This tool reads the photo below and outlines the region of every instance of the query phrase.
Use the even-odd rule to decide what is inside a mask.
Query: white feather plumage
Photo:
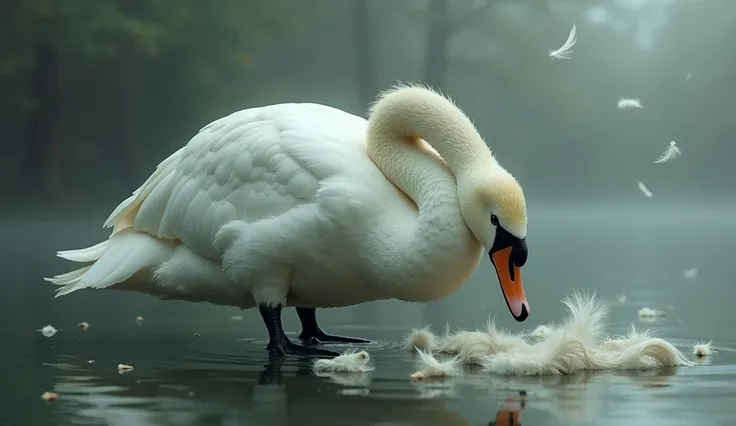
[[[637,181],[637,184],[640,191],[648,198],[649,198],[653,197],[653,193],[645,186],[643,182],[639,181]]]
[[[675,141],[671,141],[665,150],[654,162],[658,164],[673,161],[681,155],[681,149],[677,146]]]
[[[549,55],[553,60],[564,59],[569,59],[573,51],[573,47],[577,44],[576,29],[576,25],[573,26],[566,41],[560,48],[553,50],[549,50]]]
[[[507,210],[517,215],[508,218],[507,231],[526,236],[526,207],[519,183],[497,163],[468,117],[446,97],[421,86],[401,86],[385,93],[373,107],[370,121],[328,106],[304,103],[278,104],[236,112],[206,125],[184,146],[162,162],[144,184],[114,210],[104,225],[114,229],[108,240],[85,249],[59,252],[59,256],[82,264],[80,269],[48,279],[59,287],[57,297],[83,289],[111,289],[143,292],[157,297],[248,308],[258,305],[337,307],[390,298],[419,302],[434,301],[453,292],[466,282],[480,261],[484,245],[494,240],[485,205],[461,210],[464,194],[476,193],[476,182],[493,182],[503,201],[515,203]],[[407,129],[414,129],[434,146],[422,139],[402,140]],[[453,171],[464,170],[459,179]],[[467,223],[465,212],[473,212]]]

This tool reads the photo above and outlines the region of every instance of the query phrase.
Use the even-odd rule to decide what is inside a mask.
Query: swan
[[[206,125],[186,145],[160,163],[151,176],[113,211],[103,226],[113,229],[108,239],[90,247],[57,252],[58,257],[85,265],[76,270],[45,279],[58,286],[56,298],[84,289],[136,291],[164,299],[203,302],[246,309],[258,307],[270,338],[267,348],[272,355],[335,356],[339,353],[316,347],[321,342],[360,343],[368,340],[326,334],[317,323],[316,308],[343,307],[376,300],[395,299],[410,302],[427,302],[441,299],[461,287],[476,269],[485,249],[494,267],[509,310],[519,323],[530,315],[520,269],[527,261],[527,211],[524,193],[518,181],[499,164],[468,117],[450,99],[426,86],[398,85],[380,94],[371,108],[368,120],[322,104],[286,103],[240,110]],[[302,325],[299,346],[284,335],[280,315],[284,307],[295,307]]]

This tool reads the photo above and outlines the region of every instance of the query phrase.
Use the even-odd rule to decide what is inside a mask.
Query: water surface
[[[492,376],[476,371],[444,383],[411,383],[412,361],[400,348],[401,339],[413,326],[430,325],[439,330],[448,321],[454,327],[473,328],[481,325],[495,312],[498,324],[518,332],[522,328],[507,313],[491,269],[485,262],[468,285],[446,300],[430,305],[380,302],[319,313],[327,331],[375,339],[366,348],[375,360],[375,372],[349,376],[314,376],[309,359],[270,360],[264,350],[265,333],[256,312],[177,302],[162,302],[143,295],[89,291],[54,300],[51,286],[39,279],[65,270],[67,263],[51,257],[55,249],[82,247],[105,237],[97,222],[5,222],[2,233],[16,245],[3,247],[6,294],[0,302],[0,360],[4,368],[0,425],[456,425],[485,425],[526,391],[526,403],[521,415],[523,425],[648,425],[731,424],[736,411],[736,337],[731,326],[734,322],[733,262],[735,227],[731,208],[571,208],[565,209],[531,209],[530,258],[524,273],[532,314],[525,328],[563,319],[564,309],[558,301],[573,289],[593,291],[610,303],[609,332],[625,333],[631,323],[653,329],[689,354],[693,342],[713,339],[717,352],[705,366],[644,372],[600,372],[548,378],[517,378]],[[658,322],[642,324],[636,314],[643,306],[665,310],[669,314]],[[49,340],[34,331],[49,323],[62,331]],[[60,399],[49,404],[39,399],[44,391],[58,392]],[[296,315],[290,311],[285,318],[287,330],[298,330]],[[683,278],[683,270],[698,266],[697,279]],[[118,375],[117,364],[132,364],[134,371]],[[75,327],[80,320],[91,323],[87,332]],[[624,305],[615,302],[617,293],[627,295]],[[145,319],[140,326],[134,320],[139,315]]]

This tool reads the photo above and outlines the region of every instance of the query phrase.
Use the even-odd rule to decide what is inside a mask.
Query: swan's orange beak
[[[496,271],[499,282],[508,307],[513,317],[519,322],[525,321],[529,315],[529,304],[526,297],[523,285],[521,270],[521,266],[516,266],[512,258],[513,246],[509,246],[496,250],[491,250],[489,254]]]

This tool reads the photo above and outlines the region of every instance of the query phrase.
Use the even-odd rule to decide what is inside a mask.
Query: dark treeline
[[[473,119],[503,162],[518,176],[531,195],[568,198],[638,197],[635,180],[645,181],[655,193],[676,200],[684,194],[714,197],[733,190],[734,173],[728,158],[736,152],[733,141],[735,101],[730,89],[736,70],[736,55],[730,42],[736,34],[736,4],[725,2],[650,2],[635,11],[619,5],[620,0],[598,1],[613,20],[595,26],[584,20],[592,2],[564,0],[546,2],[499,0],[423,0],[400,2],[389,0],[223,0],[205,4],[192,0],[6,0],[0,4],[0,121],[4,154],[0,160],[5,199],[46,201],[60,208],[102,206],[123,198],[149,175],[157,163],[184,143],[208,121],[238,109],[269,103],[296,101],[323,102],[362,115],[377,91],[397,81],[423,81],[452,95]],[[569,61],[551,61],[546,51],[563,43],[572,24],[577,24],[579,41]],[[683,148],[683,160],[675,165],[655,166],[652,161],[673,138]],[[642,98],[643,110],[617,111],[614,104],[622,96]],[[652,48],[636,46],[645,28],[651,29]]]

